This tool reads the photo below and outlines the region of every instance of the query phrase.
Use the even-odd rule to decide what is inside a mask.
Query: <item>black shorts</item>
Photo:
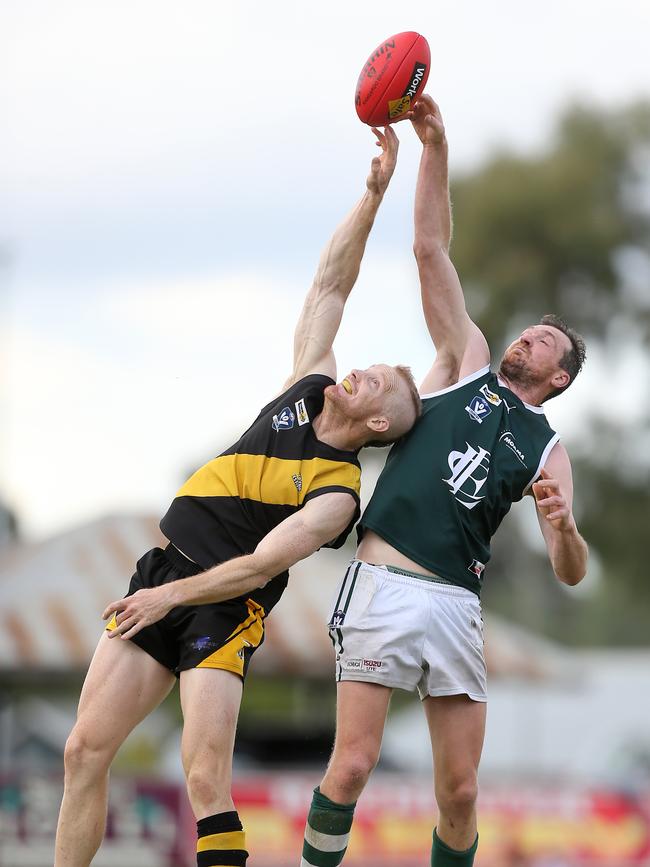
[[[252,599],[238,598],[233,600],[196,606],[183,606],[174,608],[161,620],[143,629],[130,640],[178,676],[181,671],[196,668],[213,668],[231,671],[244,678],[253,652],[263,643],[265,609]],[[129,586],[128,597],[140,589],[158,586],[205,571],[202,567],[192,562],[170,543],[166,549],[154,548],[139,560]],[[112,620],[107,626],[108,630],[114,625]]]

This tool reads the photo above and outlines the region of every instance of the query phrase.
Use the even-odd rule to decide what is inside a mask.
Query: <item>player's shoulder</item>
[[[459,391],[465,387],[474,384],[477,388],[480,380],[488,382],[493,375],[488,364],[483,366],[466,373],[454,382],[443,387],[436,387],[438,384],[434,379],[430,378],[424,382],[420,391],[420,395],[423,401],[433,398],[444,396]],[[427,387],[431,389],[427,391]]]
[[[326,387],[335,383],[335,380],[325,374],[315,373],[311,373],[294,380],[292,377],[284,383],[282,390],[278,393],[265,405],[261,411],[262,414],[272,408],[278,403],[288,399],[299,392],[301,397],[321,397]]]
[[[283,388],[278,398],[285,394],[291,393],[295,390],[306,389],[313,391],[323,390],[327,386],[335,383],[335,380],[328,374],[317,372],[311,372],[297,378],[291,377],[284,383]]]
[[[533,495],[532,487],[532,483],[540,479],[540,472],[542,468],[548,472],[551,476],[558,479],[563,485],[572,484],[572,470],[569,456],[566,448],[556,435],[551,441],[553,443],[547,455],[546,459],[542,458],[539,468],[530,484],[526,490],[525,494]]]
[[[553,446],[544,465],[547,470],[552,471],[556,469],[560,470],[565,468],[570,471],[571,465],[568,451],[562,442],[558,439]]]

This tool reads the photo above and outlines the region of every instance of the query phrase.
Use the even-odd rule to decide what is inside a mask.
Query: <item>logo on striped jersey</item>
[[[282,409],[278,414],[273,416],[272,425],[273,429],[277,432],[281,430],[287,430],[293,428],[295,419],[295,416],[291,409],[287,406]]]
[[[301,426],[308,423],[310,420],[307,411],[304,398],[302,398],[295,403],[296,414],[298,421],[298,425]]]

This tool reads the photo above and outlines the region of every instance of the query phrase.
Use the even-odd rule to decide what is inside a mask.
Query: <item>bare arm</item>
[[[468,363],[476,363],[475,370],[490,360],[484,336],[470,320],[466,310],[462,288],[455,268],[449,256],[452,225],[448,178],[448,147],[442,118],[436,103],[427,95],[423,95],[414,109],[412,123],[423,144],[415,197],[415,227],[414,250],[420,278],[423,309],[429,331],[436,348],[436,361],[422,384],[422,391],[426,393],[445,387],[458,380],[462,367]]]
[[[394,131],[388,126],[383,133],[373,130],[382,149],[382,155],[373,159],[365,193],[353,210],[339,226],[323,251],[313,283],[306,298],[294,337],[294,362],[292,374],[284,385],[288,387],[303,376],[317,371],[336,378],[336,364],[332,348],[341,320],[346,301],[357,279],[366,244],[378,210],[395,168],[399,143]]]
[[[117,628],[109,632],[109,637],[121,636],[126,639],[133,637],[144,627],[161,619],[174,607],[185,605],[198,605],[219,602],[236,597],[263,586],[274,577],[338,537],[352,519],[357,505],[350,493],[335,492],[313,497],[303,508],[282,522],[264,537],[252,554],[235,558],[202,573],[153,588],[140,590],[131,596],[108,604],[102,616],[107,620],[113,613],[117,613]]]
[[[580,582],[586,573],[588,554],[588,546],[579,533],[572,512],[573,486],[570,462],[565,448],[558,443],[552,450],[545,466],[541,471],[541,478],[532,485],[532,492],[536,501],[538,518],[554,573],[559,580],[568,585],[572,586]]]

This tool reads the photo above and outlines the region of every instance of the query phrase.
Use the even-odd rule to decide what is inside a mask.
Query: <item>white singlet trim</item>
[[[545,464],[552,449],[560,439],[560,435],[556,432],[549,441],[543,452],[538,465],[537,470],[524,490],[522,496],[526,494],[534,482],[538,477],[541,469]]]
[[[483,376],[490,371],[490,366],[488,365],[465,377],[449,387],[431,393],[419,395],[422,400],[445,394],[457,389]]]

